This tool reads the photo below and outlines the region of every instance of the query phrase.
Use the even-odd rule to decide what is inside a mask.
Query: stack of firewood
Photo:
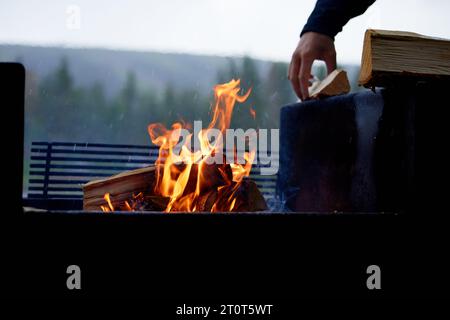
[[[108,193],[111,203],[111,211],[164,211],[171,198],[160,195],[155,192],[156,176],[156,170],[162,167],[150,166],[143,168],[124,172],[104,179],[92,181],[83,186],[83,209],[89,211],[96,211],[101,210],[102,206],[110,206],[104,196]],[[228,211],[229,205],[229,199],[232,194],[236,200],[232,212],[255,211],[263,211],[268,209],[264,198],[254,182],[247,178],[239,183],[232,181],[231,168],[227,165],[217,165],[213,164],[202,167],[202,175],[207,177],[207,183],[202,186],[200,194],[196,200],[196,211],[202,212],[219,211]],[[183,196],[189,196],[195,191],[197,182],[198,166],[193,165]],[[176,201],[170,211],[184,211]],[[225,177],[223,168],[226,168]]]

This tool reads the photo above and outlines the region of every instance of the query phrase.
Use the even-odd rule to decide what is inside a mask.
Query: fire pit
[[[83,210],[83,186],[92,180],[97,181],[128,172],[133,172],[148,168],[157,160],[159,150],[158,146],[104,144],[92,143],[48,142],[32,142],[27,195],[23,200],[23,206],[49,210],[69,210],[74,212]],[[266,202],[270,203],[275,195],[276,175],[266,176],[261,176],[260,172],[262,164],[253,164],[249,178],[255,182]],[[138,185],[133,186],[127,197],[131,197],[132,192],[138,193],[144,190],[150,190],[152,181],[151,177],[142,181],[143,189],[139,190],[139,181],[135,181]],[[103,198],[106,191],[98,194],[98,202],[91,210],[101,210],[101,206],[108,204]],[[116,195],[112,195],[113,199],[119,200]],[[145,179],[145,170],[143,175]]]
[[[255,182],[266,168],[267,158],[256,150],[258,133],[254,130],[248,130],[240,136],[229,129],[233,110],[236,102],[243,103],[252,91],[240,95],[240,80],[233,80],[226,84],[218,85],[214,88],[215,98],[211,123],[204,129],[195,122],[193,134],[189,130],[193,126],[181,122],[173,124],[171,130],[159,123],[149,124],[148,129],[154,147],[136,146],[116,146],[108,144],[82,144],[33,142],[30,171],[29,197],[34,199],[29,204],[36,207],[36,199],[62,199],[66,204],[72,199],[79,199],[80,186],[83,186],[83,210],[108,212],[117,211],[176,212],[254,212],[267,210],[266,199],[273,198],[276,175],[264,176]],[[263,165],[255,165],[256,160],[262,161]],[[255,111],[250,108],[250,112],[254,117]],[[111,170],[119,173],[111,176]],[[151,159],[147,158],[150,150]],[[80,209],[78,202],[75,209]],[[130,149],[125,152],[119,149]]]

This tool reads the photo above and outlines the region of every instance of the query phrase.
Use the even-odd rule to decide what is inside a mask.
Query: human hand
[[[293,54],[289,68],[288,77],[297,96],[303,101],[309,99],[309,94],[308,89],[309,85],[309,81],[312,77],[311,72],[311,68],[314,60],[323,60],[326,64],[328,74],[336,69],[336,54],[334,42],[329,36],[314,32],[306,32],[301,37],[296,49]]]

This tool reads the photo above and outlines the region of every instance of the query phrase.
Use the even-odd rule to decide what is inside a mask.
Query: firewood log
[[[311,98],[318,98],[327,97],[349,93],[350,89],[350,85],[347,76],[346,72],[343,70],[337,69],[332,72],[322,81],[318,81],[312,85],[309,89],[309,93]]]
[[[144,168],[128,171],[103,179],[91,181],[83,186],[83,210],[92,211],[101,210],[101,206],[108,206],[108,205],[104,198],[105,193],[109,193],[111,201],[115,209],[120,209],[124,207],[124,202],[133,200],[133,196],[142,193],[147,194],[153,191],[155,180],[155,166],[150,166]]]
[[[422,80],[431,81],[436,80],[450,82],[450,40],[424,36],[416,33],[399,31],[377,30],[368,29],[365,34],[363,50],[361,62],[361,69],[359,79],[359,84],[368,87],[385,87],[413,81]]]
[[[108,192],[113,207],[115,211],[132,209],[136,211],[165,211],[170,199],[154,193],[154,188],[156,181],[156,167],[152,166],[140,169],[128,171],[103,179],[89,182],[83,186],[84,195],[83,204],[84,210],[91,211],[101,210],[101,206],[109,207],[104,197]],[[195,198],[195,211],[203,212],[220,211],[244,211],[249,212],[266,210],[267,206],[263,197],[254,182],[246,178],[239,184],[232,181],[231,169],[229,165],[210,164],[202,166],[202,176],[205,182],[201,187],[200,195]],[[171,210],[176,212],[187,211],[186,199],[192,199],[196,188],[197,175],[199,166],[196,164],[192,166],[188,182],[182,197],[173,204]],[[183,170],[182,165],[177,168]],[[234,205],[230,204],[234,198]]]

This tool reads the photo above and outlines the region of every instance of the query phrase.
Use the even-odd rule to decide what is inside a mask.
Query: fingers
[[[298,77],[300,66],[301,61],[300,56],[294,53],[291,62],[289,66],[289,73],[288,77],[295,92],[297,96],[301,99],[302,99],[302,94],[301,92],[299,79]]]
[[[315,60],[323,60],[326,64],[328,74],[329,74],[336,69],[336,54],[333,39],[325,35],[313,32],[308,32],[303,34],[292,57],[289,67],[288,76],[292,86],[296,94],[301,100],[305,100],[309,98],[309,90],[312,65]]]
[[[337,68],[336,58],[336,54],[334,53],[327,55],[324,59],[324,60],[326,64],[327,69],[327,73],[329,74]]]
[[[307,100],[309,97],[309,90],[308,92],[309,85],[309,81],[311,77],[311,68],[314,60],[309,57],[303,57],[298,75],[298,77],[300,84],[301,97],[302,101]]]

